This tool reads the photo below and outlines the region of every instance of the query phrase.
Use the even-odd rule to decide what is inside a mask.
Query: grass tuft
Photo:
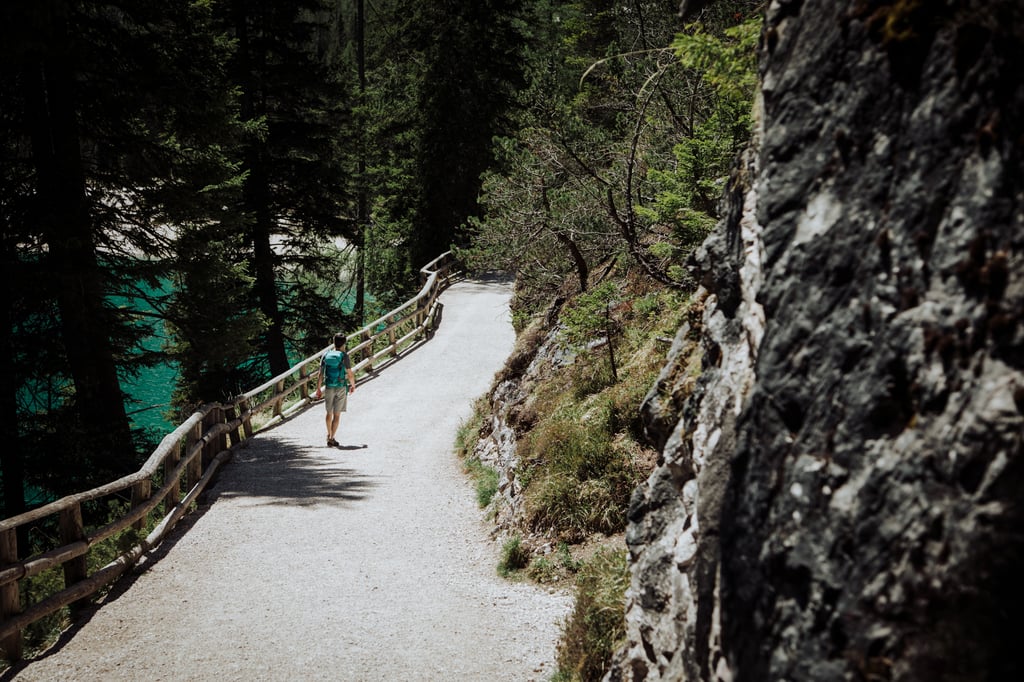
[[[467,472],[474,479],[477,503],[481,509],[486,508],[498,491],[499,474],[495,469],[484,464],[478,458],[469,458],[465,463]]]
[[[625,591],[630,582],[625,551],[604,549],[581,567],[577,577],[575,606],[564,626],[557,656],[558,671],[552,679],[564,682],[581,682],[601,679],[609,667],[612,655],[625,638]]]
[[[530,563],[531,556],[528,548],[524,545],[520,536],[516,535],[507,540],[504,544],[502,550],[502,555],[498,565],[498,573],[503,577],[510,577],[515,573],[527,567]]]
[[[490,408],[485,396],[475,402],[473,415],[461,423],[456,434],[455,445],[455,450],[458,456],[463,458],[464,470],[474,481],[478,505],[482,508],[487,507],[498,490],[499,474],[495,469],[483,463],[475,453],[477,445],[481,437],[485,435],[487,427],[487,420],[485,416]]]

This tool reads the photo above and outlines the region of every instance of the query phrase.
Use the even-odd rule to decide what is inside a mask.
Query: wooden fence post
[[[436,301],[432,308],[431,315],[430,313],[429,327],[427,332],[428,336],[432,336],[436,331],[440,324],[441,316],[443,312],[444,304],[439,301]]]
[[[244,439],[252,438],[254,433],[252,426],[251,417],[248,398],[244,398],[236,403],[241,416]]]
[[[419,338],[429,338],[429,317],[432,301],[433,292],[432,290],[427,293],[425,298],[419,303],[417,311],[416,324],[418,331]]]
[[[201,455],[190,460],[186,467],[186,484],[189,491],[193,488],[200,479],[202,475],[202,456]],[[186,456],[191,453],[195,445],[202,438],[202,422],[192,428],[188,433],[185,441],[184,452]]]
[[[189,491],[203,475],[203,456],[201,455],[192,461],[188,466],[188,487]],[[185,455],[188,455],[203,437],[203,423],[202,421],[188,431],[188,437],[185,438]]]
[[[13,581],[0,587],[0,622],[21,612],[18,581]],[[17,539],[17,532],[15,528],[0,532],[0,569],[18,562]],[[21,631],[16,631],[0,642],[0,648],[5,658],[11,661],[21,660],[23,652],[23,642]]]
[[[59,522],[60,540],[63,546],[85,539],[84,525],[80,503],[77,502],[71,506],[60,511],[59,516]],[[66,589],[87,578],[87,553],[68,560],[63,563],[63,569]],[[69,605],[73,612],[81,608],[82,604],[80,600]]]
[[[205,473],[216,454],[217,442],[218,438],[212,441],[208,440],[204,444],[201,457],[202,461],[202,468]],[[217,410],[210,406],[207,406],[207,411],[202,421],[203,427],[203,438],[205,438],[210,429],[219,422]]]
[[[131,489],[131,508],[134,509],[145,504],[150,499],[152,487],[152,483],[150,479],[145,479],[134,484]],[[142,518],[135,522],[132,526],[135,530],[141,531],[145,526],[146,519]],[[165,463],[165,472],[170,472],[171,470]],[[171,495],[176,497],[177,492],[172,490]],[[177,501],[176,498],[172,504]]]
[[[168,482],[171,484],[167,495],[164,500],[165,504],[165,511],[177,505],[181,498],[181,479],[180,475],[174,480]],[[163,465],[165,482],[172,473],[181,459],[181,449],[179,441],[168,455]]]
[[[224,431],[215,438],[216,444],[216,449],[212,456],[215,457],[228,448],[228,432]],[[219,426],[226,423],[226,414],[224,408],[219,405],[213,409],[216,419],[215,424]]]
[[[395,357],[397,355],[396,338],[396,331],[395,327],[390,327],[388,330],[388,340],[390,348],[390,353],[391,357]]]
[[[365,370],[368,372],[372,372],[372,357],[374,352],[372,343],[362,349],[362,360],[368,361]],[[369,331],[363,331],[360,337],[360,344],[361,344],[367,341],[371,338]]]
[[[280,380],[275,385],[275,398],[273,410],[273,416],[277,417],[281,417],[283,413],[283,407],[285,384],[285,380]]]
[[[230,405],[225,407],[224,416],[227,423],[234,422],[237,417],[237,408],[235,404]],[[239,444],[242,440],[240,428],[239,426],[235,426],[230,432],[232,446]]]
[[[308,379],[311,373],[307,369],[307,365],[303,364],[300,368],[299,372],[300,392],[301,399],[304,401],[308,400],[310,396],[310,392],[309,388]]]

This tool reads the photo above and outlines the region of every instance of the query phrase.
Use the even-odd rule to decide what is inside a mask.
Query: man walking
[[[345,334],[339,333],[334,335],[334,348],[325,352],[321,359],[319,369],[319,384],[316,394],[317,400],[323,395],[325,399],[326,414],[327,446],[339,447],[339,442],[334,438],[340,423],[341,413],[347,410],[347,395],[355,390],[355,379],[349,358],[345,350],[347,339]]]

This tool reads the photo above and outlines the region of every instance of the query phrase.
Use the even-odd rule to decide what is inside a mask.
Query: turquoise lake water
[[[168,361],[140,371],[136,378],[121,377],[121,388],[129,396],[125,408],[135,428],[146,428],[159,440],[179,425],[167,419],[166,415],[170,410],[171,397],[177,377],[177,369],[175,363]],[[153,334],[143,342],[144,349],[151,351],[162,351],[166,336],[162,322],[153,326]],[[110,302],[129,309],[154,312],[143,299],[113,298]],[[51,496],[44,491],[31,487],[26,487],[26,499],[30,505],[37,505],[51,500]],[[169,294],[170,284],[166,282],[162,287],[146,288],[148,296]],[[339,303],[339,308],[351,310],[354,299],[350,298]],[[373,297],[368,296],[366,301],[371,302]],[[302,358],[293,358],[297,361]]]
[[[156,429],[161,438],[179,425],[166,420],[165,414],[169,411],[172,393],[177,376],[177,367],[169,362],[143,369],[135,379],[122,378],[122,389],[129,395],[130,399],[125,408],[136,427]],[[165,335],[163,325],[159,323],[154,326],[154,334],[144,342],[145,350],[158,351],[162,349],[165,341]],[[141,299],[114,299],[115,304],[150,312],[154,311]],[[339,303],[339,310],[351,310],[354,304],[354,293]],[[169,283],[165,283],[163,288],[149,289],[146,295],[156,295],[167,294],[171,291]],[[367,294],[367,305],[373,304],[373,297]],[[291,362],[298,362],[302,357],[294,357]]]
[[[160,437],[177,426],[166,419],[164,415],[170,408],[171,397],[178,371],[173,363],[165,362],[150,368],[143,368],[135,379],[121,376],[121,388],[130,397],[124,406],[135,426],[157,429],[160,433]],[[152,326],[154,334],[143,341],[145,351],[162,351],[166,336],[163,324],[159,322]],[[109,300],[116,306],[151,313],[156,311],[142,298],[115,297]],[[139,286],[147,297],[158,297],[168,295],[171,291],[171,285],[169,281],[164,280],[159,287],[150,287],[141,282]]]
[[[125,407],[135,427],[143,427],[157,429],[162,433],[170,432],[177,426],[166,419],[164,415],[170,409],[171,395],[177,376],[177,369],[172,363],[166,363],[142,370],[135,380],[122,380],[122,388],[132,399]],[[156,338],[147,343],[157,349],[161,347],[162,339]]]

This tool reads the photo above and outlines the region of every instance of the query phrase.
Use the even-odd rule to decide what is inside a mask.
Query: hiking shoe
[[[341,446],[339,445],[338,441],[333,438],[329,438],[327,442],[328,446],[337,447]]]

